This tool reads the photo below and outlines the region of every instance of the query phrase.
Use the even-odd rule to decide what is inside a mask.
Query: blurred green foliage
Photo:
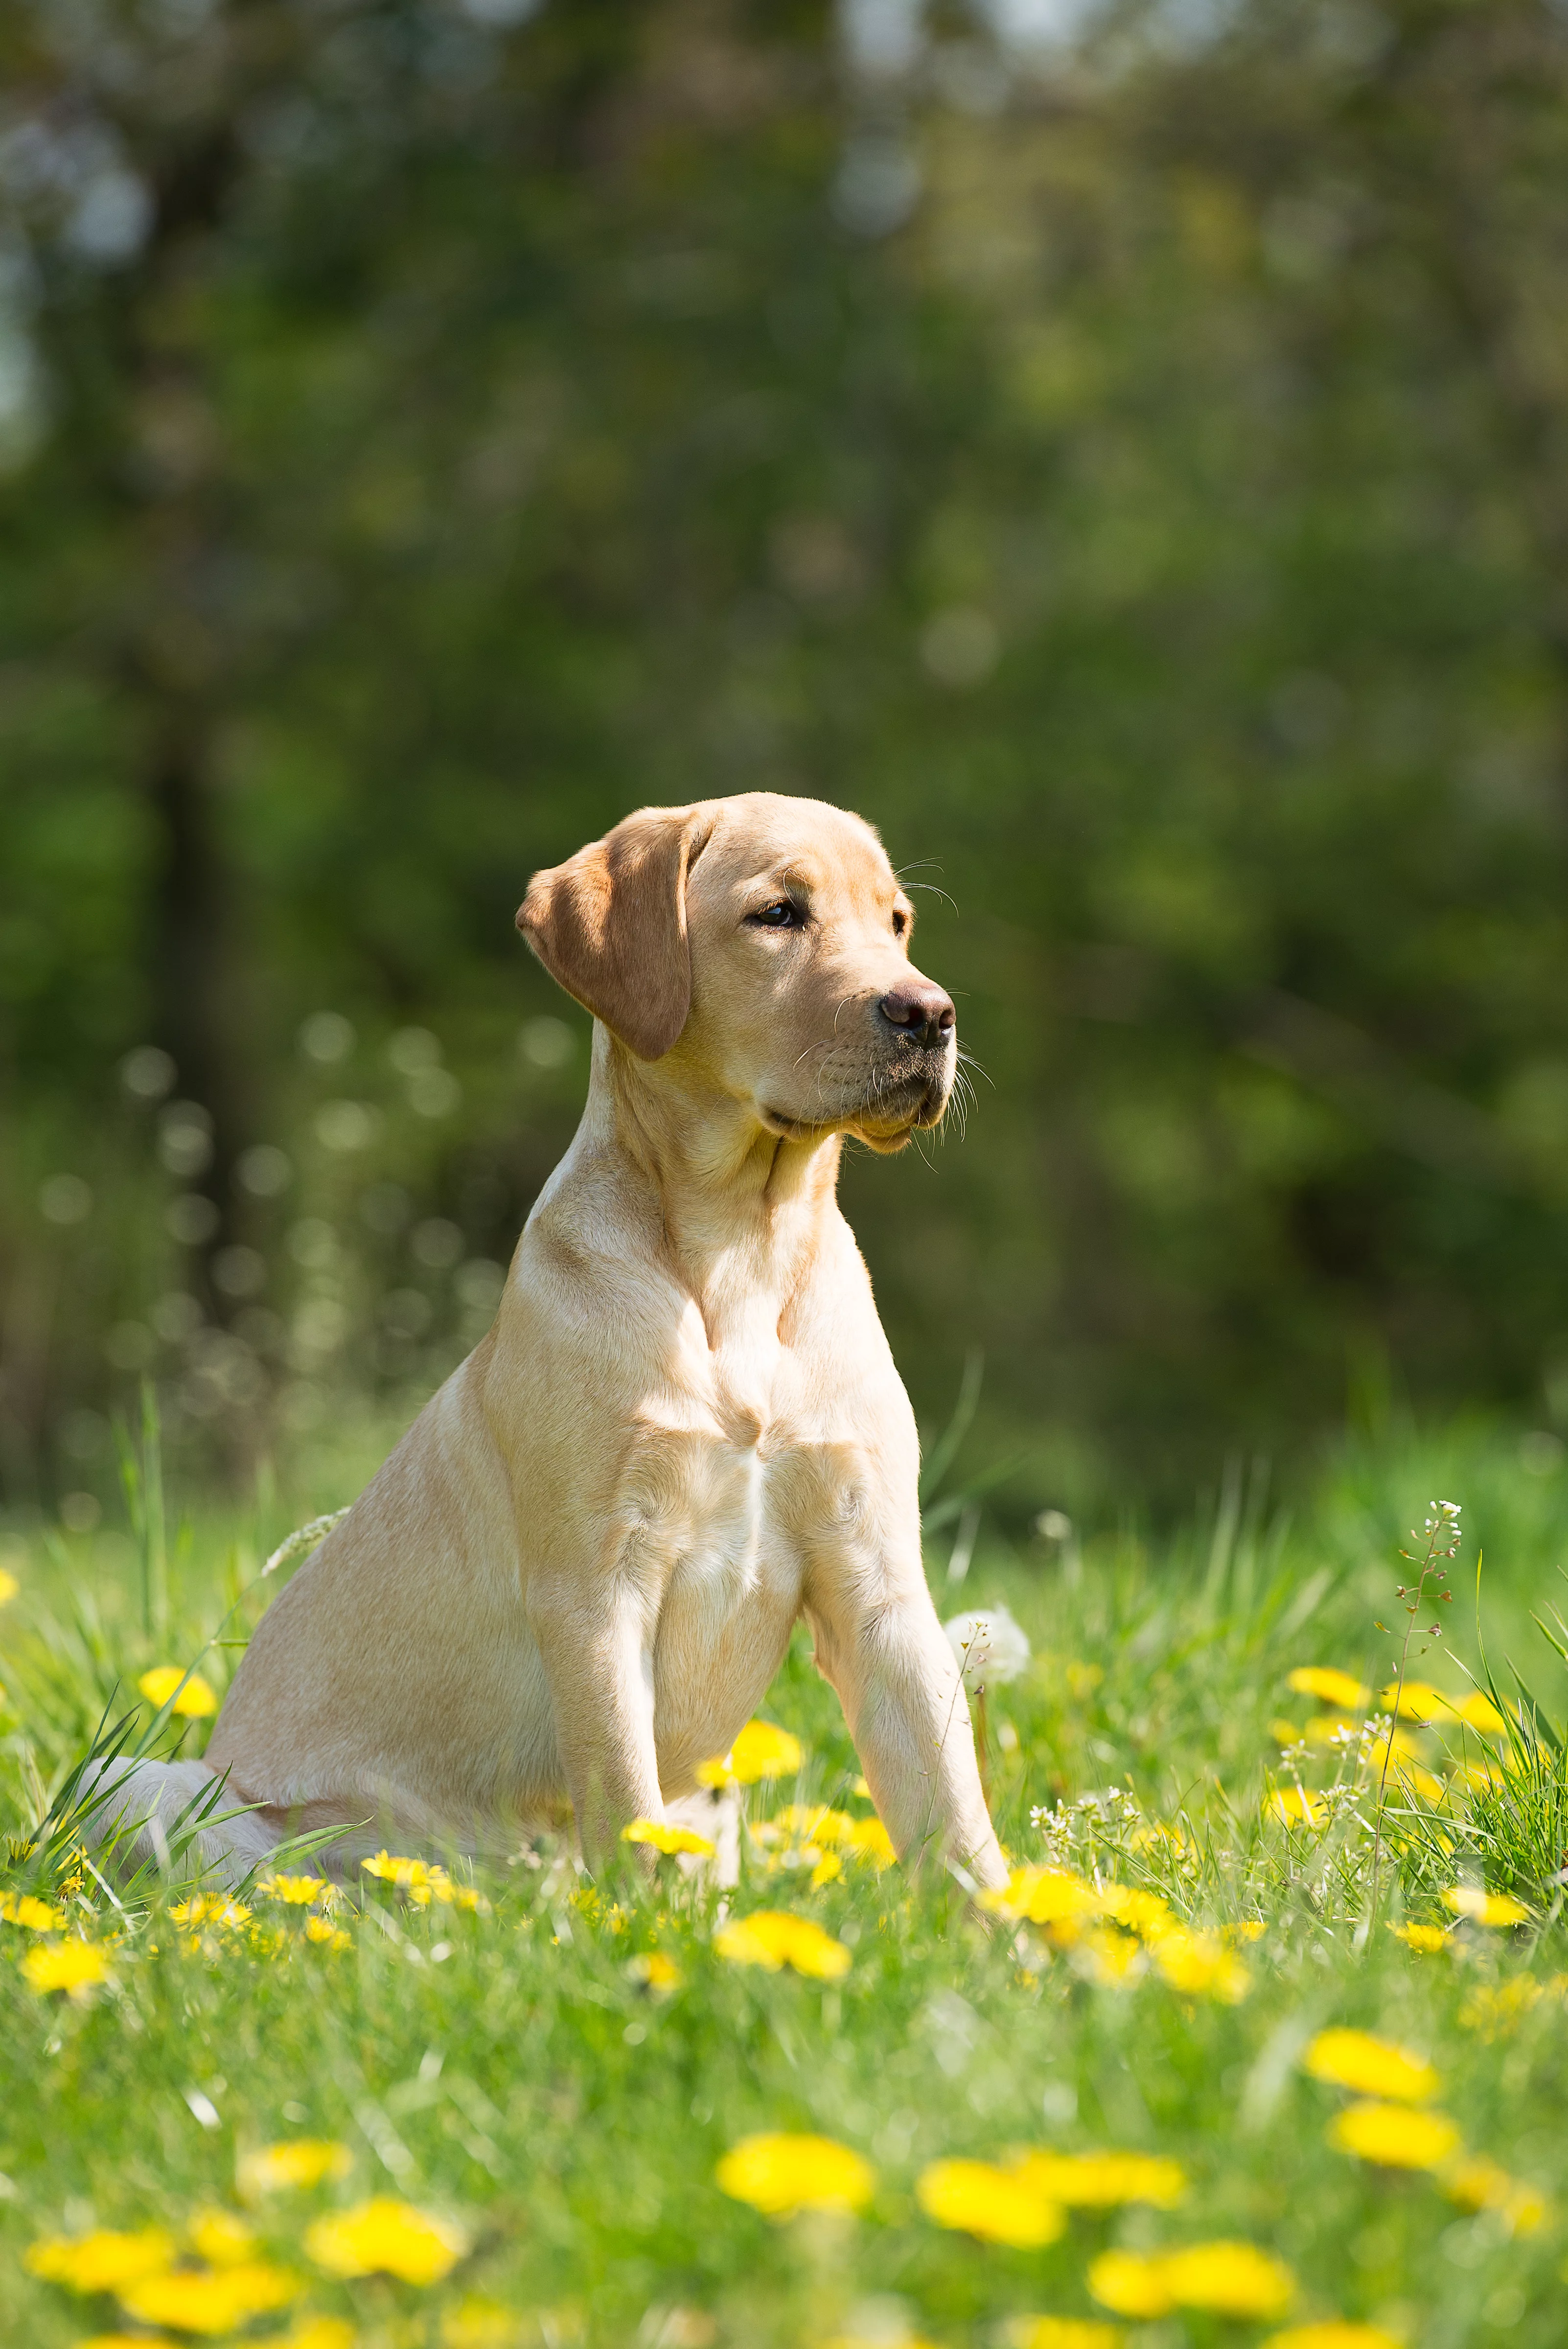
[[[1289,1449],[1357,1397],[1487,1395],[1568,1423],[1568,965],[1563,727],[1568,711],[1568,24],[1542,0],[1245,0],[1216,11],[1113,5],[1057,46],[1009,47],[995,28],[1039,11],[572,0],[18,0],[0,29],[5,570],[0,571],[0,1473],[13,1502],[108,1482],[105,1413],[144,1366],[220,1457],[253,1458],[276,1409],[306,1424],[336,1382],[410,1394],[467,1334],[581,1097],[584,1029],[516,945],[511,919],[528,875],[636,806],[766,785],[858,806],[928,895],[918,957],[958,993],[964,1039],[991,1075],[963,1147],[849,1172],[845,1189],[922,1417],[940,1420],[969,1348],[986,1350],[981,1447],[1015,1455],[1018,1506],[1185,1482],[1231,1442]]]

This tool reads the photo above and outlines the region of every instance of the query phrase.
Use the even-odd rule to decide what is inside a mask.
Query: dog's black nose
[[[944,1046],[953,1033],[956,1019],[954,1004],[945,992],[927,980],[910,979],[894,988],[881,999],[879,1009],[883,1018],[902,1034],[929,1050]]]

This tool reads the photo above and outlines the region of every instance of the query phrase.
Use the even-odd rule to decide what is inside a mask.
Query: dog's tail
[[[84,1841],[99,1849],[109,1845],[113,1869],[130,1872],[151,1864],[165,1874],[193,1878],[231,1891],[276,1848],[277,1838],[201,1760],[167,1763],[119,1755],[87,1766],[74,1793],[77,1829]]]

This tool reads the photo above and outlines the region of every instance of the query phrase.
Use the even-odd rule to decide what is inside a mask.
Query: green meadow
[[[1022,1547],[985,1536],[955,1581],[951,1506],[932,1506],[928,1566],[942,1616],[1006,1607],[1030,1653],[972,1699],[1013,1886],[988,1910],[941,1868],[885,1866],[844,1723],[799,1635],[760,1715],[784,1735],[740,1742],[728,1802],[742,1817],[738,1884],[676,1853],[589,1881],[566,1850],[541,1842],[503,1875],[401,1853],[338,1893],[297,1852],[234,1900],[185,1880],[99,1873],[72,1829],[69,1775],[107,1718],[160,1751],[198,1752],[209,1721],[139,1697],[145,1672],[190,1671],[174,1704],[217,1699],[277,1574],[257,1571],[292,1526],[348,1498],[374,1453],[374,1430],[317,1451],[246,1507],[182,1516],[133,1476],[139,1533],[40,1534],[5,1550],[0,2252],[13,2338],[33,2345],[233,2339],[280,2344],[492,2344],[1030,2349],[1453,2348],[1561,2342],[1568,2208],[1561,1716],[1568,1708],[1553,1639],[1568,1481],[1545,1441],[1480,1423],[1347,1439],[1288,1512],[1239,1473],[1183,1534],[1049,1520]],[[1450,1605],[1425,1592],[1415,1635],[1395,1591],[1432,1501],[1459,1505]],[[1383,1700],[1404,1654],[1405,1702]]]

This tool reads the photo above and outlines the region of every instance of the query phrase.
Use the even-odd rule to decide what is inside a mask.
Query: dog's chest
[[[639,1413],[634,1537],[657,1617],[652,1656],[656,1736],[666,1790],[680,1785],[696,1762],[723,1750],[762,1698],[787,1646],[812,1572],[829,1562],[862,1521],[867,1455],[850,1430],[856,1413],[845,1395],[853,1383],[844,1363],[778,1343],[776,1308],[764,1331],[753,1327],[733,1350],[692,1329],[679,1371]]]
[[[682,1516],[684,1538],[679,1543],[668,1600],[693,1602],[712,1618],[721,1618],[749,1604],[798,1597],[799,1563],[781,1505],[789,1479],[790,1445],[784,1433],[758,1414],[698,1433],[688,1454],[689,1477]]]
[[[802,1441],[792,1370],[776,1346],[770,1351],[753,1345],[736,1351],[733,1360],[716,1350],[670,1425],[659,1432],[648,1464],[662,1495],[667,1569],[663,1609],[692,1612],[703,1618],[710,1636],[719,1635],[729,1617],[749,1609],[797,1610],[804,1568],[794,1508]]]
[[[864,1456],[850,1433],[846,1366],[819,1346],[805,1350],[780,1342],[780,1299],[740,1299],[734,1317],[686,1315],[666,1381],[642,1416],[637,1475],[640,1519],[658,1547],[658,1649],[692,1671],[772,1670],[800,1609],[810,1562],[843,1533],[846,1497],[861,1485]]]
[[[755,1444],[736,1444],[715,1433],[682,1447],[689,1478],[663,1580],[652,1654],[656,1738],[666,1791],[684,1785],[697,1762],[723,1751],[757,1704],[775,1671],[801,1605],[805,1562],[784,1505],[790,1484],[789,1454],[772,1446],[765,1428]]]

